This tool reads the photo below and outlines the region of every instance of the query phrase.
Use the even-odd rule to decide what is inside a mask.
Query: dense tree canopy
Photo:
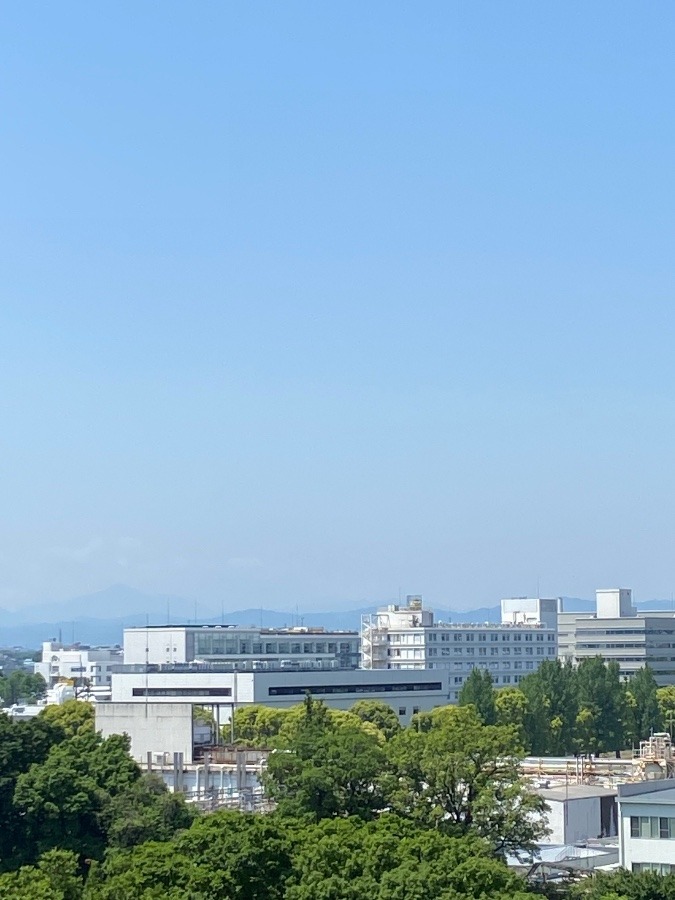
[[[402,729],[395,711],[382,702],[358,701],[350,711],[334,710],[311,697],[286,711],[250,705],[237,711],[234,724],[239,742],[272,748],[263,782],[277,809],[267,816],[225,811],[205,816],[188,806],[181,795],[169,793],[157,775],[144,775],[130,757],[126,737],[97,735],[91,705],[74,700],[23,723],[0,716],[0,900],[287,900],[525,900],[533,891],[502,862],[506,853],[527,853],[544,834],[543,802],[520,777],[518,764],[524,752],[611,752],[640,739],[675,716],[675,691],[657,688],[651,671],[642,669],[628,684],[620,680],[617,667],[595,658],[576,668],[550,661],[516,685],[496,690],[481,672],[468,679],[461,706],[440,708],[414,716],[412,725]],[[585,880],[567,891],[571,900],[675,900],[674,877],[620,873]]]

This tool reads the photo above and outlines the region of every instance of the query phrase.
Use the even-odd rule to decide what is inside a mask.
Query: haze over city
[[[673,118],[662,99],[674,93],[672,4],[424,4],[203,3],[27,4],[8,6],[2,18],[2,303],[0,307],[0,458],[3,472],[0,529],[0,608],[16,609],[91,593],[121,582],[147,594],[177,595],[219,611],[254,607],[314,611],[367,606],[414,592],[441,609],[482,608],[510,595],[592,597],[597,587],[632,586],[637,601],[672,596],[675,489],[671,450],[675,427]]]

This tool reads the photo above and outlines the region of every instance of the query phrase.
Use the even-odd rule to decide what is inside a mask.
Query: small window
[[[406,714],[406,707],[399,707],[398,710],[398,715],[401,716],[405,716]]]

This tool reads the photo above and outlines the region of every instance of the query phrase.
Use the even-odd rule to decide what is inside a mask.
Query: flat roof
[[[646,803],[651,804],[675,805],[675,788],[671,788],[660,791],[656,788],[651,790],[647,789],[643,792],[630,795],[621,796],[621,804],[629,803],[642,804]]]
[[[567,799],[577,799],[608,796],[617,796],[617,789],[604,787],[599,785],[581,785],[572,784],[568,785],[560,785],[550,788],[537,789],[537,793],[545,799],[559,801],[563,801]]]
[[[359,636],[358,630],[328,629],[322,626],[283,626],[274,628],[270,627],[261,627],[254,624],[247,625],[235,624],[195,624],[173,623],[171,624],[126,626],[123,631],[135,631],[181,629],[197,631],[218,630],[231,632],[242,631],[251,631],[263,634],[317,635],[328,634],[337,634],[353,636]]]

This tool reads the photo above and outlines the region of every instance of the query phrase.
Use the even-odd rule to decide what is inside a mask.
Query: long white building
[[[297,627],[274,629],[220,625],[163,625],[131,628],[124,629],[124,663],[134,665],[167,665],[208,663],[227,664],[242,670],[289,668],[301,667],[353,669],[360,665],[359,634],[354,631],[328,631],[322,628]]]
[[[362,667],[374,670],[423,670],[444,671],[448,673],[450,689],[449,702],[456,701],[466,678],[474,668],[490,671],[495,686],[516,685],[526,675],[536,670],[545,659],[555,659],[557,654],[557,599],[507,598],[501,602],[502,624],[451,624],[434,621],[433,611],[423,608],[421,597],[408,597],[406,606],[392,605],[362,618]]]
[[[141,714],[145,703],[182,703],[218,708],[220,723],[228,721],[232,710],[251,704],[285,708],[301,703],[308,693],[335,709],[349,709],[358,699],[380,699],[392,706],[403,724],[408,723],[414,714],[451,702],[448,672],[339,670],[293,670],[243,671],[213,664],[201,667],[174,665],[150,666],[122,666],[112,676],[112,703],[138,703]]]

